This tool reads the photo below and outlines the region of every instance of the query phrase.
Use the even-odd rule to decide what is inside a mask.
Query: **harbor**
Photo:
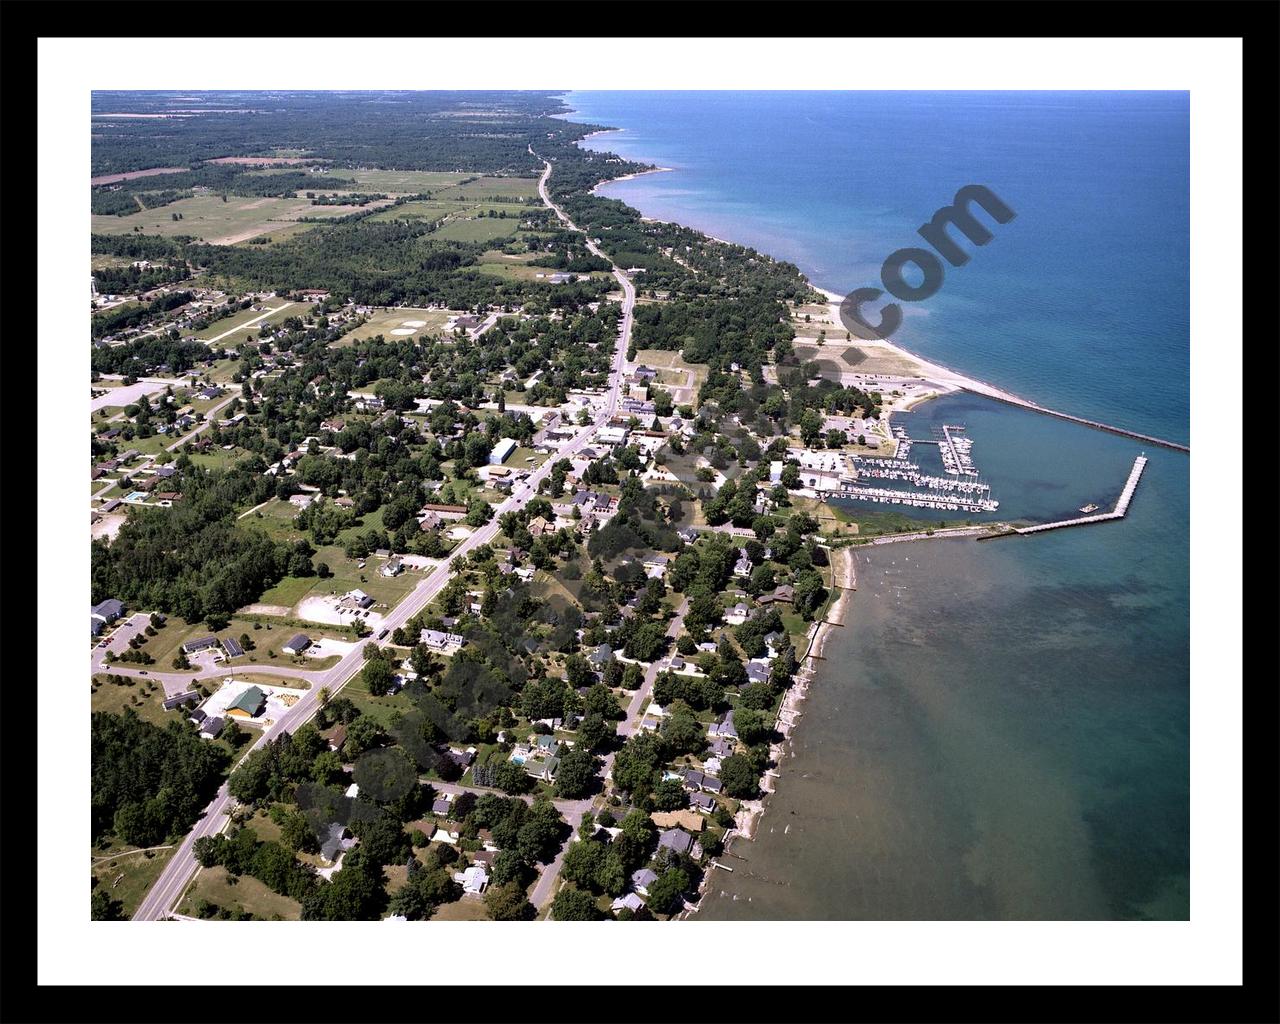
[[[1148,460],[1144,454],[1140,454],[1135,460],[1120,497],[1111,512],[1090,515],[1016,529],[1017,534],[1032,534],[1055,529],[1077,526],[1123,518],[1126,514]]]
[[[992,497],[990,485],[979,479],[978,470],[972,456],[973,440],[967,436],[963,425],[946,424],[933,430],[934,436],[931,440],[912,439],[901,425],[893,428],[897,449],[895,458],[853,458],[853,479],[844,479],[822,499],[843,498],[944,511],[992,513],[998,510],[999,502]],[[917,444],[937,446],[945,476],[924,472],[920,464],[910,460],[911,447]],[[864,479],[909,483],[911,488],[898,488],[862,483]]]

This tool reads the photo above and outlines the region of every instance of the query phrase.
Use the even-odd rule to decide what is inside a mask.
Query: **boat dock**
[[[1135,461],[1120,497],[1111,512],[1091,515],[1016,529],[1017,534],[1031,534],[1054,529],[1083,525],[1123,518],[1125,516],[1147,461],[1146,455],[1140,454]]]

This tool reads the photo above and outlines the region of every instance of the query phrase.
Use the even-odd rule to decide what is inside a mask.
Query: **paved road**
[[[460,544],[384,619],[383,627],[392,632],[427,606],[453,577],[452,564],[476,548],[492,541],[499,531],[498,520],[501,513],[519,509],[537,494],[538,483],[550,474],[554,460],[548,460],[495,509],[493,519]],[[227,822],[226,813],[233,803],[225,782],[135,912],[134,920],[162,920],[179,897],[197,866],[192,850],[196,839],[221,831]],[[320,689],[326,687],[335,695],[363,666],[363,646],[376,641],[367,639],[359,643],[332,669],[311,675],[312,687],[289,711],[265,730],[250,751],[307,722],[318,710]],[[635,300],[635,289],[623,273],[615,267],[615,273],[624,291],[623,310],[608,401],[594,421],[580,429],[576,437],[560,450],[559,457],[568,457],[585,448],[600,428],[607,424],[617,410]],[[563,221],[578,230],[561,210],[550,201],[545,189],[552,165],[548,162],[539,186],[541,196]],[[558,867],[543,872],[549,886],[553,885]],[[607,259],[592,243],[587,248]]]

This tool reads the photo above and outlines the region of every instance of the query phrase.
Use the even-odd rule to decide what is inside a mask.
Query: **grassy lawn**
[[[694,364],[686,362],[679,352],[653,349],[637,350],[636,363],[647,365],[655,369],[671,369],[692,371],[692,382],[695,398],[698,391],[706,380],[709,373],[709,366],[705,364]],[[684,375],[680,375],[683,379],[671,378],[663,383],[680,386],[684,383]]]
[[[461,204],[436,201],[421,200],[408,202],[379,211],[368,218],[366,222],[404,221],[434,223],[460,208]]]
[[[265,310],[255,310],[251,307],[214,322],[208,327],[193,336],[198,339],[206,341],[238,328],[262,316]],[[255,332],[265,323],[275,323],[287,316],[291,310],[295,313],[301,312],[301,304],[297,303],[283,302],[269,307],[273,312],[249,328],[248,332]],[[247,340],[249,333],[239,338],[233,336],[223,339],[223,345],[230,345],[239,340]]]
[[[98,684],[95,692],[91,693],[91,712],[105,712],[120,715],[126,708],[130,708],[142,719],[163,727],[170,721],[179,719],[182,713],[175,711],[167,711],[163,709],[164,689],[159,683],[148,678],[124,677],[130,685],[119,686],[104,681]],[[111,666],[106,666],[98,678],[111,674]]]
[[[340,691],[340,695],[350,700],[363,713],[368,715],[384,727],[388,727],[392,716],[396,711],[407,712],[412,706],[409,700],[402,693],[380,697],[375,697],[370,694],[361,673],[357,673]]]
[[[148,890],[158,877],[174,853],[174,848],[132,853],[123,853],[128,848],[120,847],[115,840],[105,852],[93,847],[91,874],[99,880],[99,884],[112,898],[122,903],[122,917],[131,917]]]
[[[436,193],[456,184],[470,175],[446,172],[391,170],[352,170],[342,169],[334,173],[345,179],[355,180],[363,189],[380,191],[392,194],[414,194],[424,192]]]
[[[300,216],[309,216],[325,208],[315,207],[306,199],[268,197],[262,198],[229,196],[225,203],[219,194],[201,194],[158,208],[124,216],[94,215],[91,219],[93,233],[130,234],[139,226],[144,234],[165,236],[190,235],[214,244],[228,244],[269,232],[277,222],[293,221]],[[173,214],[181,214],[182,220],[173,220]]]
[[[495,177],[483,176],[467,183],[437,190],[440,197],[450,199],[465,198],[469,199],[534,198],[538,196],[537,178]]]
[[[238,907],[262,920],[300,920],[301,906],[296,901],[271,891],[262,883],[248,875],[230,876],[224,867],[219,866],[201,870],[178,908],[179,913],[195,916],[196,900],[203,899],[229,909]]]
[[[489,916],[482,898],[465,897],[457,901],[440,906],[432,916],[431,920],[448,921],[482,921],[489,920]]]
[[[335,347],[349,345],[357,341],[381,335],[388,340],[395,340],[399,338],[418,338],[442,331],[447,320],[457,314],[447,310],[410,308],[387,308],[374,311],[365,323],[349,332],[334,343]],[[415,334],[402,336],[392,335],[390,331],[402,328],[406,321],[425,321],[426,326],[418,328],[404,328],[414,330]]]
[[[478,217],[474,219],[452,219],[438,228],[433,237],[442,240],[468,242],[490,241],[515,235],[518,231],[518,221],[512,218],[498,218]]]

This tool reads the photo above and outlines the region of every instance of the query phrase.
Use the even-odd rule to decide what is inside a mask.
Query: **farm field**
[[[338,168],[332,173],[343,178],[354,180],[363,188],[394,194],[415,194],[425,192],[437,192],[454,185],[470,176],[462,173],[401,170],[353,170]]]
[[[505,218],[476,217],[472,219],[450,218],[435,231],[434,238],[462,242],[486,242],[515,235],[519,230],[518,221],[510,217]]]
[[[190,235],[212,244],[231,244],[269,233],[278,225],[295,222],[302,216],[331,219],[355,212],[362,208],[343,206],[314,206],[306,199],[275,197],[258,198],[230,196],[225,203],[219,194],[210,193],[179,200],[166,206],[125,216],[95,215],[91,218],[92,232],[107,234],[128,234],[140,227],[143,233],[166,236]],[[182,214],[182,220],[173,220],[173,214]]]
[[[372,215],[368,219],[369,223],[396,221],[418,222],[423,221],[430,223],[438,222],[457,209],[458,205],[434,200],[424,201],[408,202],[396,207],[390,207]]]
[[[497,177],[484,176],[469,182],[439,189],[439,198],[454,199],[462,198],[473,199],[504,198],[534,198],[538,197],[537,178]]]

